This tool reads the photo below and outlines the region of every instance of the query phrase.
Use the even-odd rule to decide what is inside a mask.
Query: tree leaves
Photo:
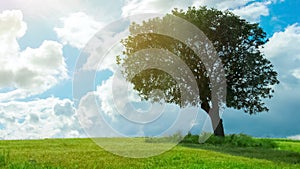
[[[175,9],[171,12],[174,16],[180,17],[190,22],[202,30],[212,43],[220,58],[224,67],[227,85],[226,106],[238,109],[242,109],[246,112],[252,114],[264,111],[268,111],[268,109],[263,101],[267,98],[273,97],[273,85],[280,83],[277,79],[277,73],[273,70],[273,66],[269,60],[259,50],[267,41],[266,34],[259,25],[250,23],[228,11],[221,11],[204,7],[197,8],[191,7],[186,11]],[[179,90],[181,84],[177,84],[175,80],[165,72],[155,69],[150,69],[139,74],[128,80],[132,82],[142,98],[149,100],[160,100],[150,92],[156,88],[164,92],[163,100],[170,103],[175,103],[181,106],[189,104],[195,105],[207,101],[211,101],[211,83],[206,70],[202,62],[188,46],[184,43],[170,37],[153,33],[135,34],[136,31],[151,28],[155,29],[156,25],[168,23],[168,14],[162,18],[154,18],[139,24],[133,23],[130,28],[131,35],[121,41],[125,47],[124,55],[121,62],[119,57],[118,62],[123,68],[123,72],[125,76],[129,77],[133,74],[136,64],[142,64],[134,57],[134,53],[143,49],[154,48],[167,50],[181,58],[192,72],[199,88],[200,102],[195,100],[199,98],[188,98],[181,103],[179,101],[181,96]],[[157,57],[159,61],[160,56],[144,56],[144,64],[147,64],[147,57]],[[162,63],[167,64],[172,64],[165,59]],[[167,28],[174,29],[174,25],[168,25]],[[185,88],[189,89],[189,84],[185,84]]]

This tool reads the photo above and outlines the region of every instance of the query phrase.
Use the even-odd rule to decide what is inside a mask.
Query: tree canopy
[[[201,30],[207,37],[212,44],[218,56],[222,63],[222,69],[224,69],[226,81],[226,99],[223,104],[230,108],[241,109],[247,113],[253,114],[269,110],[264,102],[266,98],[272,98],[274,91],[274,85],[280,83],[277,79],[277,74],[271,63],[260,50],[268,40],[264,31],[257,23],[250,23],[229,11],[221,11],[204,7],[189,7],[187,11],[175,9],[170,13],[161,18],[155,18],[145,21],[141,24],[132,23],[130,27],[130,35],[121,41],[125,48],[122,57],[118,57],[118,62],[123,68],[123,72],[126,77],[130,81],[143,99],[155,101],[162,99],[169,103],[174,103],[183,106],[188,104],[199,105],[208,113],[211,108],[210,103],[212,99],[211,93],[212,87],[208,69],[204,64],[201,58],[197,57],[195,52],[186,45],[190,42],[183,42],[168,36],[155,33],[149,33],[136,34],[136,30],[153,29],[159,24],[171,30],[175,25],[168,25],[168,17],[171,15],[181,18],[191,23]],[[177,56],[188,66],[196,81],[199,91],[199,97],[187,97],[183,102],[181,97],[180,88],[177,83],[178,79],[174,79],[168,72],[155,68],[150,68],[135,74],[135,65],[142,63],[136,59],[134,53],[144,49],[161,49],[166,50]],[[172,62],[168,62],[168,57],[160,57],[158,52],[155,56],[144,54],[144,64],[147,64],[147,58],[152,57],[156,57],[161,64],[172,64]],[[163,91],[164,96],[152,94],[154,89],[158,89]],[[185,84],[183,88],[189,88],[189,84]],[[211,69],[215,66],[221,64],[213,64]],[[179,76],[185,76],[184,72]],[[197,94],[191,92],[192,96]]]

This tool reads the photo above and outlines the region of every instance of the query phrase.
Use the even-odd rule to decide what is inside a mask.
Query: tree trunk
[[[214,123],[212,124],[217,123],[217,125],[218,126],[214,127],[214,135],[217,136],[224,137],[225,136],[224,132],[223,121],[220,117],[219,120],[216,122],[211,122]]]
[[[220,117],[219,114],[219,110],[217,109],[212,109],[211,111],[211,109],[208,102],[206,101],[201,104],[201,108],[209,115],[211,120],[213,129],[214,131],[214,135],[217,136],[223,137],[225,136],[224,132],[223,121]]]

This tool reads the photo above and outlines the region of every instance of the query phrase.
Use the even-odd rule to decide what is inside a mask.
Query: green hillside
[[[247,168],[251,169],[255,168],[259,169],[264,168],[300,168],[300,142],[296,141],[269,139],[278,146],[273,147],[238,145],[234,146],[227,144],[211,144],[207,143],[203,144],[186,143],[182,143],[170,150],[155,157],[135,159],[117,156],[104,150],[98,146],[90,139],[45,139],[43,140],[29,140],[7,141],[0,141],[0,168],[16,168],[20,169],[45,168],[88,168],[86,169],[95,168],[150,168],[210,168]],[[120,142],[126,142],[126,139],[114,138],[103,138],[102,141],[110,142],[113,140]],[[158,143],[151,143],[147,142],[142,138],[136,138],[136,142],[152,145]]]

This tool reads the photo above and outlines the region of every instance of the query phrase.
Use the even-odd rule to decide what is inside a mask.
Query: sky
[[[257,22],[267,33],[269,40],[265,45],[262,51],[271,62],[278,73],[279,85],[275,86],[275,93],[273,98],[265,101],[270,111],[252,115],[226,107],[222,114],[226,134],[243,133],[258,137],[278,137],[300,139],[300,40],[300,17],[298,13],[300,4],[299,0],[185,0],[113,0],[109,1],[99,0],[46,0],[42,1],[34,0],[0,1],[0,139],[33,139],[101,136],[105,137],[118,136],[140,136],[149,135],[154,136],[163,135],[180,130],[187,131],[191,129],[198,134],[210,126],[209,121],[205,113],[201,110],[195,114],[195,107],[191,107],[181,110],[175,105],[165,104],[153,104],[140,100],[132,85],[127,83],[120,75],[119,70],[115,64],[115,56],[123,49],[119,41],[128,35],[127,28],[131,20],[139,20],[170,12],[173,8],[186,9],[190,6],[200,6],[204,5],[222,10],[229,10],[252,23]]]

